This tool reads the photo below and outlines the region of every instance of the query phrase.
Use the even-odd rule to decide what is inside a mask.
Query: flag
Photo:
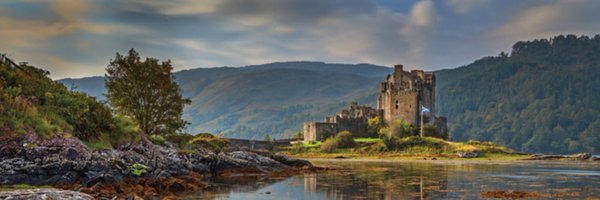
[[[422,107],[422,112],[429,112],[431,111],[427,108],[423,106]]]

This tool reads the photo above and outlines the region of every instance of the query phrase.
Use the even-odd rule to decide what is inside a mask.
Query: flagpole
[[[421,123],[420,128],[420,137],[423,137],[423,109],[422,107],[420,113],[421,116],[420,125]]]

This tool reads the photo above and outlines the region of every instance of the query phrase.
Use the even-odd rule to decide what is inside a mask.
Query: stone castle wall
[[[326,133],[334,134],[338,132],[337,126],[335,123],[319,122],[305,122],[304,125],[304,141],[320,141],[323,134]]]
[[[366,106],[361,106],[354,102],[351,104],[349,109],[345,109],[340,111],[333,116],[328,116],[325,118],[325,122],[304,122],[304,141],[314,141],[323,140],[322,136],[327,133],[334,135],[341,131],[349,131],[353,133],[354,137],[365,137],[367,134],[368,119],[379,116],[379,117],[383,117],[383,111]]]

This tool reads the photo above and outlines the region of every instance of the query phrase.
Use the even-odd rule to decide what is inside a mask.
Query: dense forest
[[[439,113],[448,117],[452,139],[460,141],[472,139],[476,140],[491,141],[503,145],[507,145],[517,150],[529,152],[573,153],[582,151],[600,153],[600,36],[591,37],[570,35],[564,36],[560,35],[551,39],[541,39],[515,43],[510,54],[502,53],[497,56],[483,58],[461,68],[437,71],[437,107]]]

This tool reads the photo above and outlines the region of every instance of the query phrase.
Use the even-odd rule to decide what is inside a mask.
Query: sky
[[[542,38],[548,38],[560,34],[593,35],[600,33],[600,1],[593,0],[329,0],[104,0],[1,0],[0,5],[0,53],[5,53],[18,62],[25,61],[37,67],[50,71],[52,79],[103,75],[105,68],[118,51],[123,54],[133,47],[144,57],[154,57],[162,60],[171,59],[176,70],[202,67],[241,66],[287,61],[322,61],[332,63],[368,63],[386,66],[402,64],[408,69],[434,70],[457,67],[468,64],[481,57],[498,55],[502,51],[509,52],[514,42]]]

